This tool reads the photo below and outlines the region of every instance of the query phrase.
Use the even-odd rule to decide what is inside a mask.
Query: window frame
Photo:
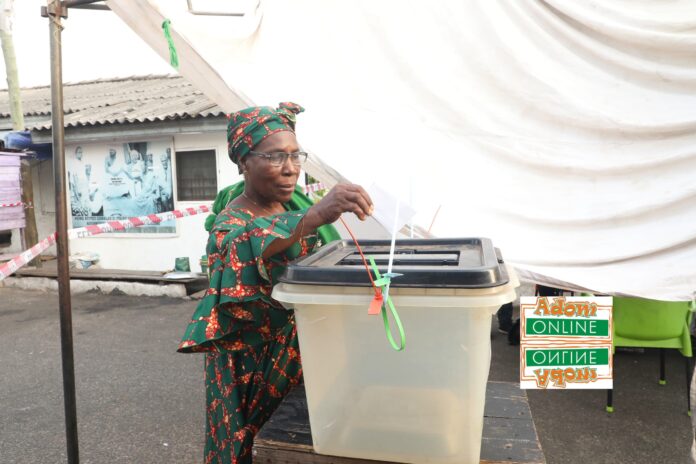
[[[218,190],[218,182],[219,172],[217,147],[204,147],[186,148],[178,149],[174,146],[174,168],[175,172],[174,178],[175,182],[174,187],[176,195],[175,198],[176,203],[200,203],[213,202],[217,196]],[[179,178],[180,168],[178,155],[192,152],[212,152],[214,176],[215,192],[211,199],[182,199],[180,196],[180,185]]]

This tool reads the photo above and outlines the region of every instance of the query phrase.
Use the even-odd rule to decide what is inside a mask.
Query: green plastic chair
[[[690,392],[690,381],[692,350],[690,333],[689,329],[696,305],[692,302],[676,302],[624,297],[613,297],[613,347],[627,347],[660,348],[660,372],[659,385],[665,385],[665,349],[678,349],[685,358],[686,363],[687,413],[691,417]],[[612,390],[608,390],[606,412],[613,412],[613,405]]]

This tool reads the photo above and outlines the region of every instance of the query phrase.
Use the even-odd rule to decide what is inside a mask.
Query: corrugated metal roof
[[[143,122],[190,118],[221,116],[225,114],[222,109],[180,76],[143,76],[137,77],[98,80],[64,84],[65,127],[72,127],[105,124]],[[51,96],[50,85],[42,87],[26,88],[21,90],[24,116],[51,116]],[[0,117],[9,119],[10,113],[8,90],[0,90]],[[47,122],[38,122],[28,126],[29,130],[51,129],[51,120]]]

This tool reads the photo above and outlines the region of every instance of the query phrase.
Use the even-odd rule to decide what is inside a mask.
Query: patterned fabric
[[[316,246],[316,237],[306,237],[283,252],[266,259],[262,257],[264,251],[275,239],[290,237],[307,210],[292,211],[268,217],[254,217],[249,210],[232,207],[224,209],[218,216],[212,229],[207,246],[209,277],[209,288],[193,315],[177,351],[182,352],[206,352],[206,379],[207,415],[205,463],[250,464],[253,437],[277,406],[290,388],[299,382],[302,372],[293,313],[271,298],[271,291],[290,261],[307,254]]]
[[[283,131],[295,132],[296,115],[304,111],[303,107],[294,103],[280,103],[277,109],[270,107],[250,107],[230,115],[227,129],[228,145],[228,155],[235,164],[264,139],[272,134]]]
[[[204,228],[209,233],[212,229],[218,214],[226,207],[228,203],[241,194],[244,190],[244,180],[220,190],[212,206],[212,213],[206,217]],[[304,194],[301,186],[297,185],[289,202],[284,205],[286,210],[298,210],[310,208],[314,203],[308,196]],[[318,227],[316,231],[320,243],[326,244],[336,240],[341,240],[341,236],[333,225],[329,224]]]
[[[302,375],[296,329],[293,321],[280,331],[272,342],[263,345],[258,349],[253,348],[243,351],[223,353],[210,352],[206,354],[205,369],[206,398],[207,402],[205,464],[217,463],[252,464],[251,454],[254,437],[261,427],[270,417],[292,386],[298,384]]]

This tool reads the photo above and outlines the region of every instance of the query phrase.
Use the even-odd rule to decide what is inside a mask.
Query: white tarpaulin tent
[[[162,19],[169,18],[181,64],[180,73],[225,108],[233,91],[252,104],[275,105],[281,101],[296,101],[308,110],[298,118],[298,137],[303,146],[323,160],[308,167],[311,174],[330,184],[340,176],[365,185],[376,183],[418,211],[415,222],[426,230],[440,207],[432,232],[438,236],[488,236],[524,277],[557,286],[664,299],[691,299],[696,286],[696,3],[691,0],[664,2],[616,0],[441,0],[437,2],[397,0],[263,0],[259,3],[224,0],[190,0],[195,9],[228,10],[231,5],[247,13],[244,17],[193,15],[183,0],[107,0],[110,7],[167,61],[170,53],[161,28]]]

